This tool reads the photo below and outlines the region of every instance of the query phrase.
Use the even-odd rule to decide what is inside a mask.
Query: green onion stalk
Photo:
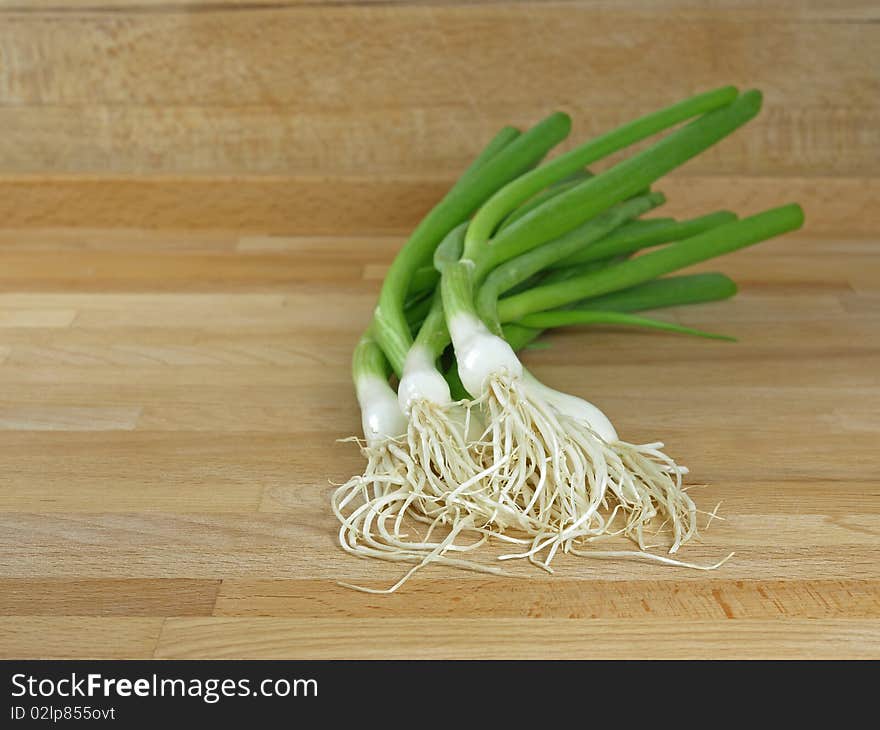
[[[470,407],[463,408],[454,401],[444,378],[437,367],[437,359],[449,342],[446,326],[449,320],[444,311],[448,304],[444,293],[404,354],[390,358],[402,364],[398,391],[400,406],[409,422],[408,437],[411,447],[418,449],[416,460],[439,494],[451,484],[457,489],[464,483],[468,489],[481,489],[484,481],[507,467],[502,459],[489,459],[478,449],[472,448],[473,434],[467,433],[468,427],[479,426],[480,419]],[[488,236],[500,226],[499,236],[515,233],[532,217],[595,178],[584,171],[585,166],[606,156],[625,146],[731,101],[736,95],[736,91],[726,87],[675,105],[606,134],[518,177],[492,195],[470,222],[455,228],[434,257],[435,268],[446,278],[445,270],[456,270],[463,252],[447,253],[454,247],[465,249],[475,236]],[[562,256],[575,253],[586,244],[600,239],[624,223],[637,217],[663,202],[662,196],[636,189],[615,209],[589,223],[589,230],[561,242],[557,258],[532,265],[529,274],[537,273]],[[529,247],[521,244],[509,248],[508,260],[527,252]],[[402,336],[394,338],[386,335],[382,343],[405,340]],[[517,219],[516,208],[527,211]],[[395,334],[404,335],[402,327]],[[544,131],[539,139],[548,138]],[[380,311],[384,301],[380,295]]]
[[[554,196],[499,231],[499,224],[518,206],[571,170],[565,168],[570,159],[587,165],[638,140],[646,127],[641,120],[593,141],[517,179],[497,193],[480,210],[468,226],[461,258],[441,271],[441,288],[446,324],[453,343],[459,378],[485,417],[486,428],[479,440],[481,461],[495,468],[488,485],[477,484],[473,491],[480,504],[468,506],[454,526],[473,517],[502,534],[512,526],[521,537],[521,547],[501,559],[525,558],[548,570],[556,554],[619,531],[603,508],[613,503],[610,516],[624,515],[624,533],[648,556],[645,527],[657,517],[670,525],[672,554],[696,534],[696,507],[681,485],[685,471],[661,451],[662,444],[633,445],[620,439],[609,418],[591,403],[548,388],[528,373],[503,335],[502,325],[536,310],[517,311],[499,297],[522,281],[578,253],[645,211],[628,211],[634,205],[656,205],[658,194],[643,192],[662,177],[743,125],[759,111],[761,98],[757,91],[729,97],[726,89],[708,94],[724,100],[642,152]],[[593,290],[582,281],[601,282],[605,272],[649,270],[642,262],[656,253],[513,295],[510,300],[540,300],[542,310],[571,304],[575,298],[551,300],[546,290],[600,294],[647,280],[693,262],[682,259],[680,267],[656,266],[650,276],[630,281],[625,275],[612,276],[613,288]],[[664,122],[650,132],[665,128],[670,117],[677,122],[694,116],[690,109],[681,117],[674,113],[695,103],[690,100],[651,116]],[[594,239],[589,234],[595,227],[602,230]]]
[[[740,221],[727,211],[684,222],[640,217],[664,202],[663,195],[649,189],[657,180],[751,120],[760,108],[761,94],[726,87],[684,101],[619,128],[535,168],[536,163],[568,132],[568,119],[555,114],[528,132],[491,144],[411,238],[389,270],[371,326],[357,347],[353,371],[369,451],[367,470],[334,493],[334,509],[341,522],[340,541],[350,553],[415,564],[390,591],[431,561],[495,573],[499,569],[461,557],[493,537],[514,546],[502,559],[525,558],[547,570],[559,550],[598,557],[630,555],[683,565],[692,565],[649,552],[645,533],[655,521],[669,526],[671,554],[696,534],[696,507],[681,485],[685,470],[664,454],[660,443],[634,445],[620,440],[610,420],[591,403],[546,387],[525,370],[515,352],[546,328],[600,323],[655,327],[693,334],[706,334],[638,316],[631,312],[673,304],[721,299],[736,291],[731,281],[719,275],[657,279],[671,272],[797,228],[803,220],[799,206],[784,206]],[[688,122],[642,152],[594,176],[584,167],[681,122]],[[583,549],[592,540],[623,532],[638,545],[638,550],[607,552]],[[408,291],[418,275],[432,259],[441,281],[433,295]],[[456,365],[454,377],[444,378],[437,363],[451,341]],[[424,534],[408,537],[404,519],[426,524]],[[388,372],[400,378],[395,409]],[[654,250],[628,258],[647,246]]]

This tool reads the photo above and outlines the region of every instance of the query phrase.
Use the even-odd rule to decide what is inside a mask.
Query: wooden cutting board
[[[558,558],[554,576],[519,567],[508,580],[430,567],[393,596],[368,596],[335,585],[340,580],[382,587],[397,580],[398,567],[349,557],[336,546],[329,480],[341,481],[362,468],[357,449],[334,439],[357,433],[359,416],[348,379],[348,353],[371,309],[381,271],[400,240],[385,236],[355,238],[38,229],[0,233],[5,252],[0,284],[3,482],[0,498],[0,649],[4,656],[318,657],[875,656],[880,652],[880,484],[880,307],[877,242],[873,240],[794,236],[730,256],[719,264],[742,285],[735,300],[662,313],[672,320],[736,335],[737,345],[607,329],[558,333],[526,360],[541,379],[601,404],[629,440],[665,439],[669,452],[691,467],[696,500],[707,513],[721,501],[720,518],[681,556],[702,563],[736,551],[731,562],[711,574],[634,562]]]
[[[877,3],[726,0],[720,2],[378,3],[301,2],[49,0],[0,10],[0,429],[0,657],[347,658],[880,657],[880,148]],[[601,405],[629,441],[665,440],[668,452],[688,467],[697,505],[720,515],[681,558],[703,563],[737,553],[722,569],[707,573],[636,562],[558,558],[554,576],[516,565],[505,579],[429,567],[392,596],[371,596],[341,588],[337,580],[387,587],[401,575],[396,566],[348,557],[336,544],[329,485],[362,469],[356,446],[335,440],[358,433],[359,420],[348,372],[350,350],[371,312],[382,274],[405,234],[498,125],[530,123],[557,106],[571,112],[579,139],[691,93],[727,82],[766,90],[766,110],[755,123],[659,187],[669,196],[668,215],[691,215],[727,206],[744,214],[794,199],[804,204],[808,224],[802,232],[700,267],[733,275],[742,291],[731,301],[657,313],[676,322],[736,335],[737,345],[607,328],[556,333],[526,359],[539,378]]]

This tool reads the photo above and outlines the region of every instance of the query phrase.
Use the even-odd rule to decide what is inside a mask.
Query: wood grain
[[[573,0],[588,7],[598,9],[615,9],[626,13],[657,9],[713,14],[719,12],[747,17],[754,13],[761,17],[787,17],[794,11],[807,18],[865,20],[876,16],[876,7],[872,0],[841,0],[832,6],[823,0],[777,0],[771,4],[758,0],[717,0],[708,6],[700,0]],[[125,12],[135,9],[147,10],[158,6],[164,9],[177,9],[181,12],[202,12],[270,5],[276,9],[284,7],[332,5],[336,6],[377,4],[384,5],[414,5],[421,4],[444,5],[496,5],[500,0],[274,0],[270,3],[265,0],[32,0],[25,5],[21,0],[0,0],[0,7],[17,12],[69,9],[73,10],[85,8],[93,12]],[[512,0],[526,3],[530,0]]]
[[[880,11],[873,0],[717,0],[592,0],[552,2],[413,0],[0,0],[0,585],[0,657],[159,658],[880,657],[880,150]],[[805,231],[697,268],[731,273],[741,288],[735,300],[657,313],[660,318],[735,335],[737,345],[607,327],[555,333],[525,358],[538,377],[599,403],[629,440],[665,439],[669,452],[690,467],[693,495],[706,513],[721,502],[719,517],[681,557],[704,563],[736,551],[721,571],[706,573],[632,561],[559,558],[554,577],[514,564],[499,579],[432,567],[394,596],[372,596],[342,588],[339,580],[384,588],[400,576],[399,566],[351,558],[336,546],[329,484],[361,470],[357,447],[336,441],[360,428],[348,372],[350,349],[370,315],[381,278],[405,236],[499,125],[529,125],[555,107],[572,112],[577,140],[698,90],[729,83],[763,88],[766,108],[756,122],[663,182],[669,216],[729,208],[743,214],[797,199],[808,212]]]
[[[533,103],[526,112],[501,102],[474,117],[470,103],[452,107],[447,101],[436,109],[368,109],[354,116],[350,110],[305,110],[298,103],[207,106],[123,104],[11,106],[0,109],[0,124],[6,132],[0,143],[6,171],[105,174],[288,174],[292,170],[304,174],[362,174],[369,171],[390,175],[417,175],[429,171],[452,175],[463,168],[493,132],[506,124],[529,125],[554,109],[552,100]],[[768,101],[766,110],[747,130],[688,165],[693,174],[718,173],[764,175],[872,175],[877,163],[880,110],[872,106],[826,107],[819,104],[805,108],[790,100]],[[596,107],[570,102],[555,104],[572,114],[576,122],[573,139],[583,139],[606,131],[678,98],[672,95],[656,103],[622,104],[609,100]],[[686,96],[690,89],[682,89],[677,96]]]
[[[180,579],[145,580],[129,579],[74,580],[64,579],[2,579],[0,583],[0,616],[76,616],[87,617],[110,616],[130,617],[209,616],[216,602],[220,581]]]
[[[778,16],[768,23],[742,22],[734,14],[692,15],[683,44],[656,44],[655,37],[679,33],[683,23],[656,5],[621,18],[579,3],[497,3],[472,5],[379,5],[262,7],[235,13],[235,23],[224,10],[187,14],[157,12],[124,14],[76,13],[57,24],[51,13],[10,13],[0,32],[0,46],[10,60],[3,77],[8,102],[20,106],[89,104],[132,105],[205,105],[295,104],[304,109],[399,109],[404,98],[407,107],[427,109],[473,102],[497,108],[538,101],[598,105],[616,101],[632,107],[631,83],[639,79],[639,104],[663,104],[672,69],[690,66],[684,85],[711,87],[725,71],[733,82],[773,88],[779,100],[803,101],[803,75],[822,69],[811,81],[813,98],[845,107],[877,90],[870,55],[847,52],[858,45],[870,46],[880,32],[870,22],[840,23],[819,20],[809,23]],[[529,47],[529,64],[510,64],[510,48]],[[574,92],[589,78],[593,87],[600,83],[594,102]],[[456,80],[469,69],[480,69],[463,88]],[[626,49],[627,64],[620,63],[619,49]],[[362,63],[349,63],[354,52]],[[186,66],[169,60],[187,58]]]
[[[357,449],[333,440],[357,431],[359,418],[348,380],[348,351],[368,315],[384,263],[401,242],[400,236],[276,236],[255,233],[31,228],[0,233],[6,267],[0,311],[31,313],[5,329],[0,406],[3,483],[0,498],[0,614],[5,616],[2,656],[424,656],[527,656],[539,644],[545,656],[667,656],[878,656],[880,610],[880,454],[875,447],[880,409],[880,281],[876,240],[800,234],[729,256],[720,268],[736,273],[742,292],[732,301],[657,313],[669,319],[731,332],[741,339],[734,345],[606,328],[555,333],[551,348],[528,353],[528,363],[541,378],[600,403],[630,439],[666,438],[668,449],[691,467],[696,500],[706,512],[721,501],[721,516],[686,556],[705,563],[734,550],[737,555],[718,573],[701,573],[630,561],[563,559],[554,577],[511,565],[512,578],[493,579],[437,568],[422,574],[398,595],[383,598],[356,593],[336,585],[339,580],[383,587],[397,579],[398,567],[350,558],[335,546],[335,522],[327,507],[330,484],[361,468]],[[53,257],[79,267],[78,278],[48,267]],[[490,649],[474,649],[476,635],[493,637]],[[70,312],[64,326],[44,313]]]
[[[880,586],[874,581],[829,580],[779,581],[715,580],[690,586],[684,591],[677,580],[589,581],[560,579],[549,581],[505,580],[503,589],[512,600],[499,604],[493,598],[502,587],[493,581],[469,581],[467,591],[460,590],[456,580],[430,580],[414,578],[407,592],[369,601],[353,591],[328,591],[325,583],[318,580],[261,580],[233,579],[224,581],[214,612],[218,616],[313,617],[317,615],[344,618],[477,618],[489,615],[500,618],[637,619],[691,619],[696,615],[717,619],[777,619],[793,617],[817,619],[851,618],[880,619]]]
[[[450,174],[462,168],[494,130],[506,123],[530,124],[557,106],[574,114],[576,139],[600,131],[693,92],[723,83],[761,87],[766,93],[766,112],[747,131],[693,162],[692,171],[758,175],[789,174],[875,175],[880,151],[877,62],[880,32],[876,2],[857,0],[842,3],[672,0],[553,2],[260,2],[169,0],[5,0],[0,5],[0,117],[0,154],[6,173],[215,173],[420,174],[427,170]],[[521,48],[529,48],[527,61],[516,58]]]
[[[0,177],[0,216],[11,229],[42,229],[59,227],[233,230],[246,234],[341,235],[386,234],[408,232],[449,188],[454,177],[398,176],[302,176],[250,175],[181,177],[177,176],[17,175]],[[669,200],[663,215],[696,215],[719,209],[732,209],[745,214],[797,200],[807,209],[806,231],[819,235],[846,236],[872,236],[880,226],[880,213],[872,201],[880,196],[880,181],[875,177],[748,177],[716,176],[677,174],[663,180],[662,190]],[[78,279],[84,287],[89,279]]]
[[[613,656],[623,658],[716,658],[722,654],[730,659],[779,658],[863,658],[877,656],[880,621],[848,619],[837,621],[795,619],[786,621],[752,620],[735,621],[627,620],[506,619],[502,618],[462,619],[311,619],[180,619],[167,620],[160,638],[157,657],[181,659],[198,657],[297,658],[367,658],[375,655],[375,647],[382,646],[382,654],[390,658],[551,659],[595,658]]]
[[[158,618],[115,617],[41,616],[0,616],[0,649],[4,658],[65,659],[146,659],[152,657],[164,619]]]

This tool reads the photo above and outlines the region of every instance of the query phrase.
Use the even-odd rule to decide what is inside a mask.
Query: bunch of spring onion
[[[523,558],[549,571],[558,552],[604,558],[631,556],[708,569],[651,551],[660,534],[670,555],[697,535],[697,509],[681,480],[687,471],[662,452],[663,443],[633,444],[621,439],[608,417],[593,404],[543,385],[525,369],[516,353],[548,328],[599,323],[640,326],[710,337],[714,335],[647,318],[634,312],[724,299],[737,290],[724,274],[666,275],[692,265],[799,228],[804,218],[794,203],[744,218],[724,210],[683,221],[645,216],[666,201],[653,184],[754,117],[761,107],[761,93],[725,87],[686,100],[622,126],[546,162],[541,161],[570,131],[570,118],[557,112],[523,133],[506,127],[493,139],[443,199],[421,222],[390,266],[371,323],[353,353],[353,378],[363,417],[365,471],[337,488],[332,497],[342,548],[356,555],[414,564],[397,584],[377,592],[395,591],[414,571],[431,562],[494,573],[503,569],[470,556],[490,539],[510,546],[500,560]],[[639,141],[666,132],[654,144],[595,175],[587,167]],[[593,543],[620,534],[636,543],[631,550],[602,551]]]

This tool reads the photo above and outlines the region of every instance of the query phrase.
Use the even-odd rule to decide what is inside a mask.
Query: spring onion
[[[390,266],[371,325],[354,350],[353,370],[365,439],[366,469],[333,492],[332,506],[340,522],[339,543],[352,554],[413,565],[390,589],[358,588],[370,592],[393,592],[419,568],[433,562],[495,574],[502,568],[468,557],[491,538],[512,547],[500,560],[523,558],[552,573],[551,563],[560,552],[605,557],[631,556],[689,567],[707,568],[653,553],[647,535],[658,526],[668,534],[667,552],[674,554],[697,534],[697,508],[681,482],[687,471],[663,453],[661,443],[635,445],[622,440],[606,415],[593,404],[543,385],[524,368],[516,353],[544,329],[576,325],[605,324],[642,327],[710,338],[723,337],[633,313],[638,311],[728,298],[737,287],[722,274],[664,275],[800,227],[804,216],[797,205],[784,206],[740,220],[725,211],[683,221],[640,218],[665,200],[650,188],[661,177],[719,141],[754,117],[761,105],[761,93],[724,87],[692,98],[618,128],[541,165],[540,161],[569,132],[570,120],[557,112],[523,134],[507,127],[485,149],[446,196],[421,223]],[[642,151],[596,175],[583,168],[661,131],[667,135]],[[588,549],[593,540],[621,534],[631,539],[638,549],[608,552]],[[391,372],[400,378],[396,392],[389,382]]]

